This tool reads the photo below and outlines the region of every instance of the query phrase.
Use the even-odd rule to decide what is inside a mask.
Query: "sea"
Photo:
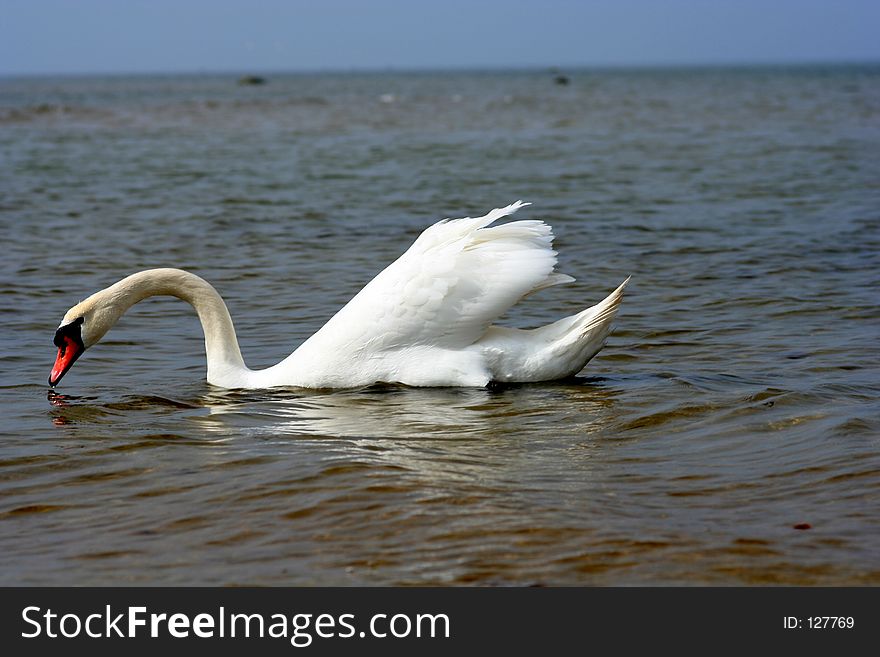
[[[0,77],[0,585],[404,585],[529,586],[880,585],[880,65],[488,71],[269,73],[262,82],[230,74]],[[388,384],[348,390],[222,390],[206,383],[203,335],[193,309],[176,298],[156,297],[137,305],[51,389],[46,380],[55,357],[54,332],[69,306],[131,273],[153,267],[181,267],[211,281],[228,303],[248,366],[266,367],[283,359],[436,220],[478,215],[520,199],[533,203],[515,216],[553,225],[561,270],[578,280],[525,298],[500,321],[507,326],[543,325],[600,301],[629,275],[633,277],[605,348],[575,379],[491,388],[413,388]]]

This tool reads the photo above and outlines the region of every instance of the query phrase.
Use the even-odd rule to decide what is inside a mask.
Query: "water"
[[[239,87],[234,76],[4,79],[0,83],[0,224],[4,238],[0,268],[0,430],[0,584],[687,584],[879,584],[880,575],[880,374],[878,290],[880,239],[880,68],[571,72],[572,84],[557,87],[547,72],[272,76],[264,87]],[[544,218],[556,228],[561,270],[580,280],[526,299],[505,321],[520,326],[546,323],[599,300],[630,273],[633,281],[608,344],[578,380],[497,390],[378,387],[340,392],[276,391],[227,392],[206,385],[201,330],[189,306],[172,298],[141,303],[50,392],[44,384],[54,358],[53,331],[68,306],[135,270],[160,266],[182,267],[209,279],[227,298],[249,366],[267,366],[284,357],[437,218],[480,214],[520,198],[534,202],[517,218]]]

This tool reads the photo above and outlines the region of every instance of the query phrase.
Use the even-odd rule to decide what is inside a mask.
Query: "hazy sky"
[[[109,72],[314,70],[362,68],[375,69],[605,65],[642,65],[880,60],[880,0],[215,0],[0,0],[0,74]]]

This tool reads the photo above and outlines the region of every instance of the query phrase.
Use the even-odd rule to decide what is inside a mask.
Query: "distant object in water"
[[[247,75],[239,78],[238,83],[240,85],[262,85],[266,83],[266,79],[263,77],[255,75]]]
[[[563,86],[568,85],[570,81],[569,77],[563,74],[556,74],[554,78],[554,82],[558,85],[562,85]]]
[[[48,384],[55,386],[87,347],[97,343],[132,305],[154,295],[173,295],[190,303],[197,311],[205,335],[208,383],[226,388],[263,388],[286,386],[313,388],[352,388],[379,382],[423,386],[486,386],[492,383],[536,382],[563,379],[577,374],[604,344],[621,301],[626,281],[599,304],[540,328],[525,331],[491,324],[522,298],[535,291],[575,280],[554,270],[557,260],[550,226],[538,220],[515,221],[492,227],[493,223],[526,205],[518,202],[480,217],[441,221],[426,229],[406,252],[373,279],[329,321],[281,363],[263,370],[250,370],[244,363],[227,306],[213,286],[195,275],[175,268],[139,271],[77,304],[66,313],[53,339],[59,351]],[[279,318],[277,328],[284,328],[288,320]]]

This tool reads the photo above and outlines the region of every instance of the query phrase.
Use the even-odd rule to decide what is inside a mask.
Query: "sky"
[[[350,70],[693,65],[880,61],[880,0],[249,0],[0,0],[0,75],[78,73],[197,72],[250,72]]]

